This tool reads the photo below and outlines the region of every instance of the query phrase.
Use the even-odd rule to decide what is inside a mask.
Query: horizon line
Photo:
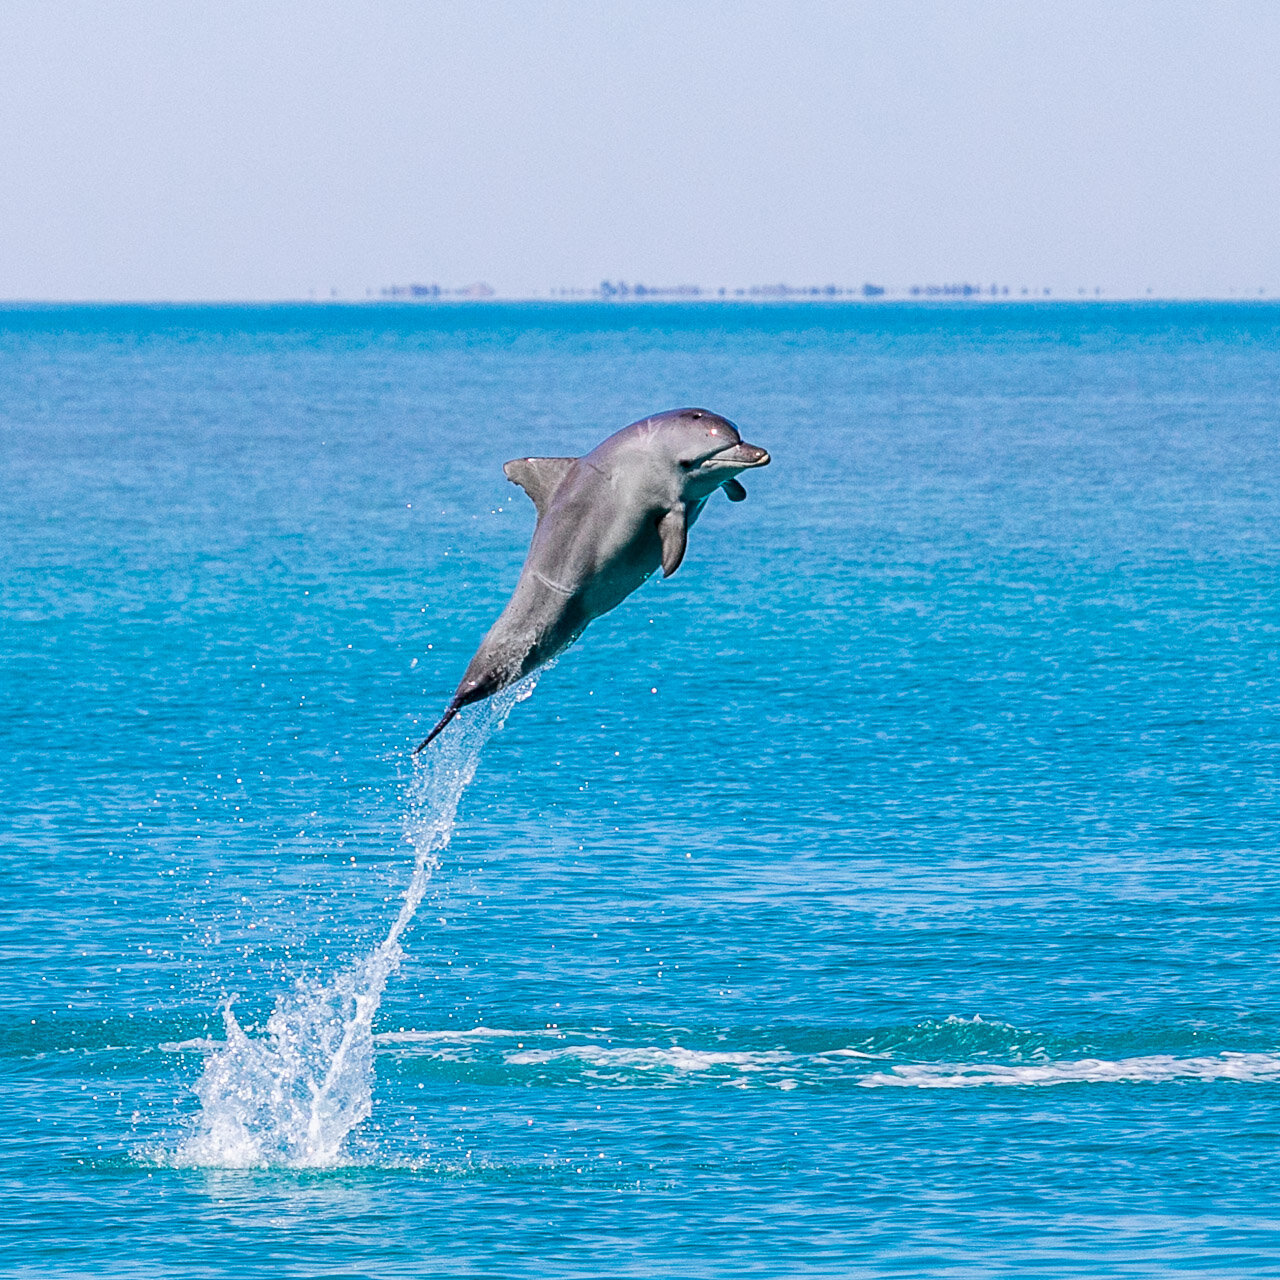
[[[923,306],[1105,305],[1119,303],[1205,303],[1274,304],[1280,301],[1280,294],[1261,291],[1254,293],[1044,293],[995,296],[976,293],[965,296],[939,293],[898,293],[869,297],[849,293],[843,296],[812,296],[798,290],[786,295],[723,295],[713,294],[664,296],[656,292],[640,296],[612,297],[591,293],[512,293],[487,296],[402,296],[282,295],[270,297],[78,297],[72,298],[0,297],[0,308],[99,306],[207,307],[226,306],[399,307],[404,308],[469,307],[535,303],[560,306],[596,306],[600,307],[757,305],[774,307],[792,305],[869,308],[898,305]]]

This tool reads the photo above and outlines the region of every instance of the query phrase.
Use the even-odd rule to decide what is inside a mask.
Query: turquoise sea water
[[[0,311],[0,1195],[0,1270],[34,1276],[1116,1276],[1280,1274],[1280,674],[1280,309],[1269,306],[13,308]],[[686,403],[723,412],[775,457],[741,504],[710,503],[682,568],[596,624],[520,704],[465,712],[415,771],[408,752],[435,720],[519,571],[534,511],[500,471],[510,456],[581,452],[636,416]]]

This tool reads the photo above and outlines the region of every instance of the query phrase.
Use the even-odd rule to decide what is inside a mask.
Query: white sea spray
[[[419,907],[453,833],[459,804],[476,771],[486,741],[501,727],[513,706],[532,693],[535,681],[530,678],[475,708],[417,758],[408,791],[404,834],[414,851],[413,869],[399,911],[383,940],[365,955],[325,980],[301,980],[279,997],[261,1038],[245,1032],[229,1003],[222,1009],[226,1041],[213,1046],[195,1090],[201,1105],[189,1131],[169,1160],[179,1165],[236,1168],[276,1166],[323,1167],[344,1163],[347,1137],[371,1113],[375,1064],[373,1024],[389,978],[397,971],[404,955],[400,939]]]

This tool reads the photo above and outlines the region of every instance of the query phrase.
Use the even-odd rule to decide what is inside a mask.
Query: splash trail
[[[243,1029],[228,1001],[222,1011],[226,1040],[213,1049],[195,1089],[202,1108],[171,1160],[178,1165],[235,1168],[279,1166],[322,1167],[344,1163],[346,1139],[371,1112],[375,1053],[373,1024],[389,978],[398,970],[404,954],[400,939],[414,917],[451,838],[461,797],[473,778],[486,742],[504,723],[512,708],[531,694],[537,677],[531,677],[480,706],[432,751],[418,754],[408,792],[404,834],[414,850],[413,870],[398,913],[384,938],[372,951],[324,981],[302,979],[278,998],[261,1039]]]

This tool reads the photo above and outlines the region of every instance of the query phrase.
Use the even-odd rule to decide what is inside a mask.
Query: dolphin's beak
[[[744,442],[737,445],[717,455],[717,460],[737,467],[752,468],[767,465],[771,460],[769,453],[763,448]]]

